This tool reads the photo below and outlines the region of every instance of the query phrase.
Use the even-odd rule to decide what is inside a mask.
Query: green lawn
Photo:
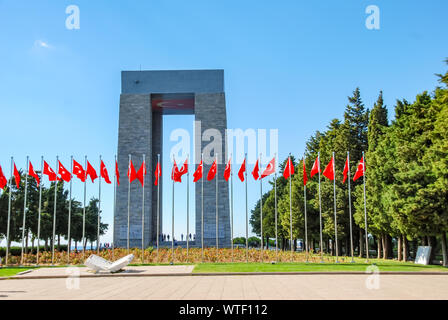
[[[8,277],[16,275],[17,273],[32,269],[36,268],[34,267],[2,267],[4,268],[0,268],[0,277]]]
[[[375,262],[380,271],[413,272],[426,272],[430,271],[435,272],[448,272],[448,269],[441,266],[429,265],[430,266],[419,265],[409,262],[385,261],[372,259],[368,265],[365,261],[356,261],[356,263],[298,263],[284,263],[284,262],[275,264],[267,263],[205,263],[196,265],[193,271],[195,273],[237,272],[341,272],[360,271],[365,272],[367,267]]]

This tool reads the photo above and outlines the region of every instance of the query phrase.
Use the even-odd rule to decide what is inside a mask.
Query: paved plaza
[[[251,299],[278,299],[283,300],[294,299],[417,299],[448,299],[448,275],[393,275],[389,274],[377,275],[379,278],[367,285],[370,274],[302,274],[280,275],[197,275],[191,274],[192,266],[173,266],[169,267],[152,267],[150,274],[146,271],[133,266],[134,274],[130,272],[118,275],[86,277],[87,273],[81,269],[81,277],[72,276],[68,273],[65,277],[36,279],[31,277],[37,270],[22,276],[22,279],[0,280],[0,300],[7,299],[91,299],[95,300],[120,299],[185,299],[199,300],[218,299],[240,300]],[[68,271],[61,268],[41,269],[39,275],[44,277],[49,276],[50,270],[59,269],[59,274]],[[136,276],[136,271],[140,271],[141,276]]]

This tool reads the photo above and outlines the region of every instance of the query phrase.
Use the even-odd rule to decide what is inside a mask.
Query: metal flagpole
[[[234,255],[233,234],[234,231],[233,226],[233,213],[234,215],[233,208],[233,172],[231,168],[230,173],[231,192],[231,203],[230,207],[231,213],[230,211],[231,217],[231,253],[232,257],[231,260],[233,263]],[[230,159],[232,159],[232,154],[230,154]],[[231,165],[232,167],[232,164]]]
[[[29,165],[29,158],[27,155],[26,162],[26,172],[25,187],[24,204],[23,215],[22,234],[22,241],[21,256],[21,260],[20,264],[23,265],[24,255],[25,234],[26,219],[26,215],[27,195],[27,184]]]
[[[352,259],[351,262],[354,263],[354,254],[353,241],[352,224],[352,220],[351,201],[351,196],[350,181],[351,177],[350,170],[350,162],[349,151],[347,151],[347,155],[348,173],[348,191],[349,205],[349,209],[350,229],[350,233],[351,251],[351,255]]]
[[[172,177],[172,238],[172,264],[174,264],[174,182],[175,184],[174,177],[174,168],[173,166]],[[175,160],[173,155],[173,165]]]
[[[116,170],[114,170],[114,199],[113,208],[114,218],[113,222],[114,224],[113,231],[115,227],[116,205],[116,197],[117,181]],[[112,259],[114,259],[114,250],[115,240],[113,237],[112,246]],[[115,166],[117,163],[117,156],[115,155]],[[115,232],[114,233],[115,235]]]
[[[219,258],[219,250],[218,252],[219,246],[218,238],[219,226],[218,207],[218,166],[218,155],[217,153],[215,157],[216,165],[216,175],[215,173],[216,179],[216,201],[215,199],[216,205],[216,243],[217,255]],[[219,259],[218,260],[219,262]]]
[[[203,173],[204,175],[203,157],[203,153],[201,153],[201,162],[202,166],[201,171],[201,260],[203,263],[204,257],[204,196],[203,198],[204,190],[204,180]]]
[[[101,163],[101,154],[99,157],[100,170],[99,179],[99,196],[98,207],[97,226],[97,254],[99,254],[100,246],[100,223],[101,205],[101,182],[102,178]]]
[[[39,190],[39,200],[38,215],[38,219],[37,238],[37,250],[36,261],[36,265],[39,265],[39,247],[40,233],[41,213],[42,193],[43,173],[43,156],[41,156],[41,170]]]
[[[245,187],[246,213],[246,263],[248,263],[248,200],[247,181],[247,168],[245,168]],[[245,157],[244,162],[246,167],[247,165],[246,161],[247,157],[247,153],[245,153]]]
[[[307,223],[307,219],[306,200],[306,184],[304,184],[304,210],[305,228],[305,242],[306,258],[306,262],[308,262],[308,253],[309,255],[308,248],[308,242]],[[305,156],[303,156],[303,164],[305,167]],[[305,171],[304,173],[306,174]]]
[[[263,207],[262,194],[263,196],[262,189],[262,180],[261,175],[259,179],[260,181],[260,239],[261,237],[260,247],[261,251],[260,252],[261,262],[263,262],[263,209],[262,211]],[[261,167],[261,158],[262,154],[260,152],[260,158],[259,156],[260,162],[260,172],[262,172]]]
[[[276,261],[278,262],[278,222],[277,199],[277,175],[275,170],[274,177],[274,193],[275,211],[275,233],[276,241],[275,239],[276,245]]]
[[[293,260],[293,244],[292,225],[292,185],[291,166],[289,166],[289,184],[290,202],[290,240],[291,258],[291,263]],[[291,160],[291,165],[293,165],[292,162]],[[287,160],[290,161],[290,158]]]
[[[366,193],[365,174],[365,165],[366,161],[364,153],[364,151],[362,152],[363,166],[363,175],[364,193],[364,206],[365,224],[365,232],[366,250],[366,262],[370,261],[369,260],[369,252],[368,239],[367,224],[367,220],[366,201]]]
[[[145,188],[145,181],[146,169],[145,158],[145,154],[143,154],[143,159],[144,169],[143,176],[142,195],[142,245],[141,243],[142,249],[142,264],[144,261],[144,247],[145,249],[144,242],[144,227],[145,225],[144,221],[145,217],[144,209],[145,201],[145,192],[144,194]]]
[[[187,208],[186,212],[187,216],[187,232],[186,236],[187,250],[187,261],[188,263],[189,253],[189,183],[190,185],[189,178],[189,171],[187,168]],[[187,164],[189,161],[189,156],[187,153]]]
[[[55,184],[54,201],[54,205],[53,224],[52,245],[52,265],[54,265],[54,253],[55,239],[56,221],[57,201],[57,188],[58,178],[59,168],[58,161],[58,156],[56,156],[56,179]]]
[[[127,222],[127,252],[129,255],[130,249],[130,190],[131,186],[130,175],[131,154],[129,154],[128,171],[128,203]]]
[[[336,200],[336,185],[335,187],[336,180],[335,165],[335,161],[334,152],[332,153],[333,161],[333,172],[334,190],[334,214],[335,232],[335,239],[336,257],[336,263],[339,263],[338,258],[338,248],[337,229],[337,219]]]
[[[11,207],[11,198],[12,192],[11,187],[13,171],[13,157],[11,157],[10,180],[9,178],[9,193],[8,208],[8,212],[7,231],[7,237],[6,252],[5,265],[8,265],[9,248],[10,244],[10,227]]]
[[[67,263],[70,264],[70,256],[71,238],[70,239],[71,231],[71,217],[72,197],[72,183],[73,161],[73,156],[71,156],[71,167],[70,171],[71,177],[70,182],[69,201],[68,220],[68,232],[67,237],[68,241],[67,250]]]
[[[85,238],[85,227],[86,207],[86,191],[87,171],[87,156],[85,156],[85,164],[84,168],[85,172],[84,181],[84,191],[83,206],[83,210],[82,235],[82,239],[83,255],[83,259],[85,259],[85,249],[87,242]]]
[[[321,263],[324,263],[323,256],[323,245],[322,226],[322,216],[321,203],[321,199],[320,176],[320,152],[318,152],[318,186],[319,202],[319,206],[320,218],[319,216],[320,222],[320,247],[321,259]]]
[[[162,182],[158,180],[157,189],[157,237],[156,241],[157,251],[157,261],[159,261],[159,248],[160,228],[160,186],[160,182]],[[157,157],[157,165],[159,165],[161,170],[160,158],[160,154],[158,154]],[[159,179],[159,176],[156,178]],[[156,174],[159,175],[159,173]]]

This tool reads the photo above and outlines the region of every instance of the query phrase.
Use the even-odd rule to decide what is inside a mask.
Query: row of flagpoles
[[[47,175],[50,182],[55,182],[53,222],[52,239],[52,264],[54,264],[54,249],[56,224],[57,185],[58,181],[70,182],[70,188],[68,216],[68,232],[67,236],[68,242],[67,258],[69,263],[70,246],[71,242],[70,235],[72,189],[72,173],[84,183],[83,229],[82,231],[83,249],[83,254],[85,254],[85,232],[86,182],[88,175],[93,183],[98,177],[96,171],[85,156],[85,164],[86,170],[76,161],[71,156],[71,168],[69,172],[63,165],[56,156],[56,173],[45,160],[41,156],[41,173]],[[23,216],[22,231],[21,265],[23,264],[25,239],[27,202],[28,180],[29,176],[34,178],[39,189],[38,222],[37,239],[40,240],[40,230],[42,199],[42,184],[41,177],[36,173],[32,164],[28,156],[26,160],[25,181],[25,190]],[[11,179],[7,180],[0,165],[0,189],[3,189],[8,183],[9,191],[7,229],[7,237],[6,256],[5,263],[8,264],[10,236],[11,204],[11,188],[12,178],[13,176],[18,190],[20,187],[21,176],[12,157],[11,158]],[[98,212],[97,245],[97,251],[99,251],[100,218],[101,202],[101,182],[102,177],[106,183],[111,184],[109,177],[108,172],[100,155],[99,197]],[[37,247],[37,264],[39,264],[39,244]],[[118,181],[118,175],[116,180]]]
[[[83,247],[83,254],[85,254],[85,220],[86,182],[88,175],[93,183],[98,177],[96,171],[85,156],[85,169],[71,157],[71,168],[69,172],[56,157],[56,173],[41,156],[41,172],[48,176],[49,182],[56,182],[54,200],[52,255],[52,263],[54,263],[54,246],[56,219],[57,182],[62,180],[70,183],[69,211],[68,222],[68,263],[69,261],[70,247],[72,174],[82,181],[84,185],[83,229],[82,233]],[[274,173],[275,219],[276,254],[278,258],[277,205],[277,193],[275,155],[260,176],[261,169],[257,158],[252,174],[253,178],[260,181],[260,215],[261,257],[263,256],[263,242],[262,179]],[[128,171],[127,175],[129,183],[128,193],[127,248],[128,252],[130,248],[130,186],[135,179],[139,180],[142,186],[142,249],[144,249],[144,194],[145,182],[144,177],[147,173],[144,154],[140,169],[136,171],[133,164],[131,155],[129,155]],[[38,228],[37,240],[40,238],[40,226],[42,191],[42,184],[27,156],[27,165],[25,183],[24,212],[23,217],[21,263],[23,263],[27,198],[28,176],[33,177],[36,181],[39,191]],[[172,189],[172,258],[174,262],[174,182],[182,182],[182,176],[186,174],[189,181],[188,156],[181,168],[178,167],[174,158],[171,176],[173,182]],[[201,153],[201,160],[193,175],[193,182],[201,181],[201,242],[202,260],[204,256],[204,209],[203,202],[204,187],[203,170],[203,156]],[[322,173],[326,177],[334,182],[334,213],[336,261],[338,256],[336,201],[336,174],[334,156],[334,151],[331,160]],[[219,229],[218,194],[218,155],[215,153],[215,159],[211,166],[207,175],[207,180],[211,182],[216,176],[216,248],[219,248],[218,233]],[[310,173],[311,178],[318,173],[318,187],[320,220],[320,248],[322,263],[323,257],[322,214],[320,184],[320,154],[319,152]],[[160,192],[159,179],[162,173],[159,154],[157,160],[154,183],[157,187],[157,235],[156,244],[158,258],[160,231]],[[233,261],[233,175],[230,157],[224,170],[224,179],[230,182],[231,247]],[[289,179],[290,207],[290,222],[291,260],[293,251],[292,208],[291,184],[294,167],[289,156],[283,174],[285,179]],[[365,182],[365,164],[364,152],[352,181],[364,176],[364,202],[366,254],[368,260],[368,245]],[[99,196],[97,238],[97,251],[99,251],[100,229],[101,192],[101,183],[102,177],[107,184],[111,183],[106,167],[100,156]],[[241,182],[245,182],[246,204],[246,261],[248,261],[248,211],[246,154],[238,172],[238,176]],[[305,164],[305,157],[303,157],[304,208],[305,228],[305,243],[306,253],[308,258],[308,235],[307,228],[306,195],[307,174]],[[351,254],[353,262],[353,246],[350,179],[348,179]],[[116,204],[116,189],[120,182],[120,177],[117,160],[115,156],[114,189],[114,213]],[[11,156],[11,177],[14,176],[16,187],[20,189],[20,174]],[[188,260],[189,243],[188,239],[189,229],[189,185],[187,182],[187,258]],[[349,151],[347,157],[343,171],[344,178],[343,183],[350,177],[350,166]],[[10,191],[8,206],[7,245],[10,238],[11,193]],[[0,165],[0,189],[4,188],[8,182]],[[39,244],[37,250],[37,265],[39,262]],[[6,265],[8,262],[8,244],[6,252]],[[12,177],[9,181],[9,190],[11,190]]]

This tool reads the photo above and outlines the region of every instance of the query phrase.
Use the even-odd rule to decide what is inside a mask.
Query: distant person
[[[169,241],[170,239],[169,233],[167,236],[167,240]]]
[[[192,236],[190,232],[189,237],[189,239],[192,240]]]
[[[185,235],[181,234],[181,241],[183,241],[183,236]]]

